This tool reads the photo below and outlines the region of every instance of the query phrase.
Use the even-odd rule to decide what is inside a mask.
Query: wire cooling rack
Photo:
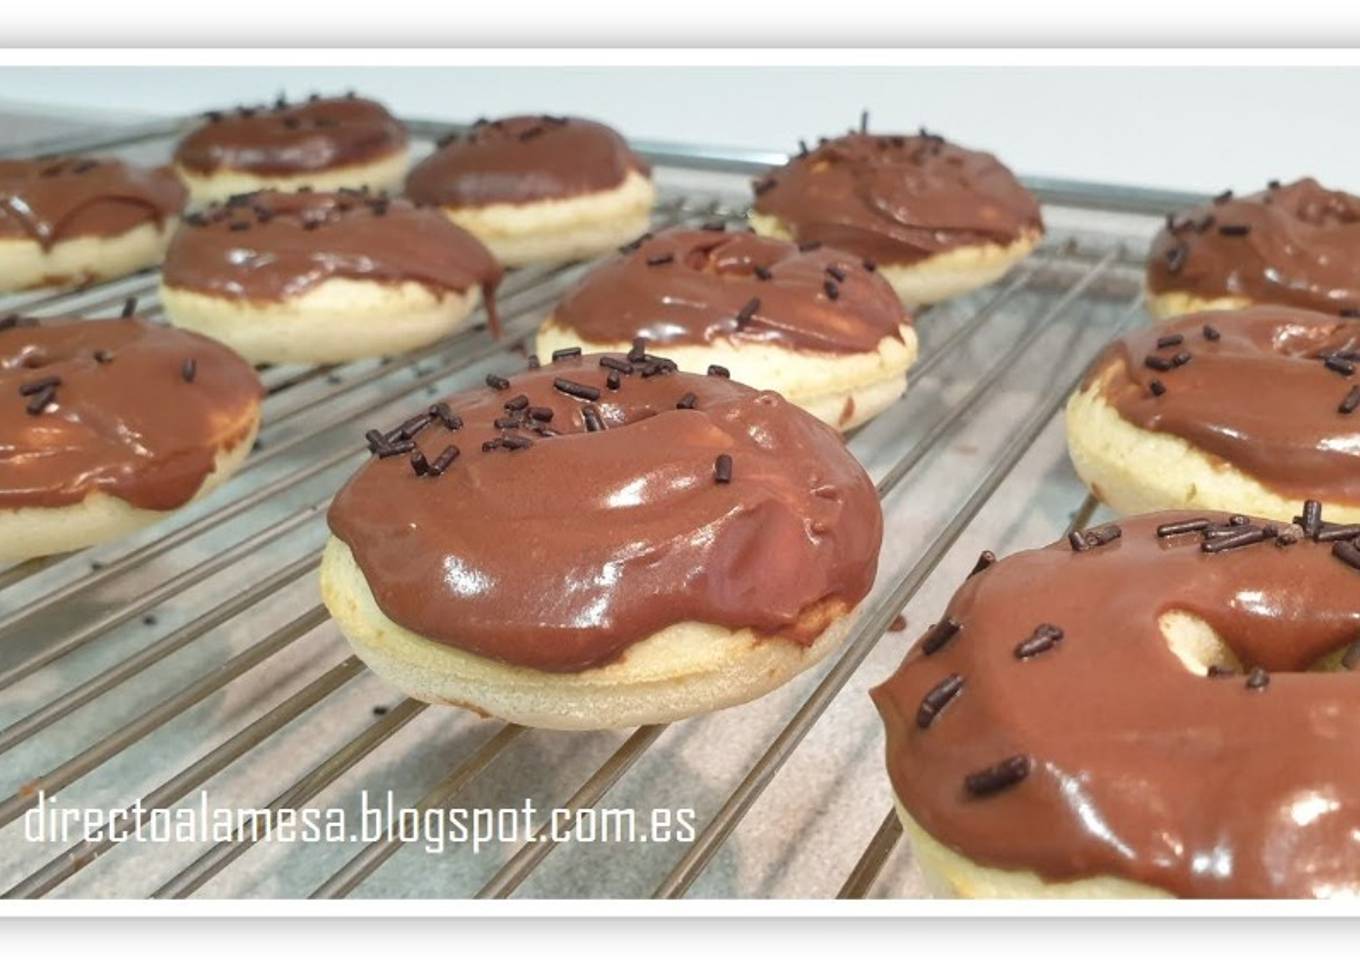
[[[879,575],[843,650],[777,692],[745,706],[670,725],[591,733],[540,732],[402,698],[355,659],[320,604],[315,577],[329,498],[365,457],[362,428],[390,422],[416,404],[518,368],[539,321],[589,265],[556,265],[512,271],[501,292],[505,337],[493,342],[482,325],[406,355],[334,366],[262,368],[268,392],[259,444],[238,474],[201,503],[119,543],[0,569],[0,890],[8,897],[915,897],[924,890],[892,812],[879,722],[865,691],[890,673],[986,547],[1001,552],[1046,542],[1101,513],[1067,465],[1060,409],[1086,364],[1116,330],[1143,322],[1140,260],[1161,212],[1199,199],[1189,195],[1033,179],[1050,231],[1039,252],[990,288],[917,314],[922,351],[905,398],[847,440],[876,482],[887,524]],[[655,225],[744,220],[749,177],[785,155],[642,143],[662,189]],[[136,296],[141,315],[161,317],[154,271],[82,289],[0,298],[0,313],[108,315]],[[9,153],[110,152],[141,161],[164,161],[188,122],[181,119],[91,138],[46,142]],[[420,832],[434,813],[521,810],[537,808],[497,841],[437,844]],[[131,803],[169,815],[197,812],[200,830],[180,840],[163,826],[128,835]],[[346,837],[318,841],[284,829],[306,807],[345,819]],[[50,821],[56,809],[89,808],[93,837],[81,825],[62,838]],[[419,151],[458,125],[411,121]],[[660,810],[677,822],[669,834],[647,833]]]

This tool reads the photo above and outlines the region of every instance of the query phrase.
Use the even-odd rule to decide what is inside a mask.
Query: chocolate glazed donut
[[[282,98],[271,107],[244,107],[231,111],[213,111],[206,114],[207,122],[181,141],[175,152],[175,163],[196,174],[209,175],[223,169],[262,175],[300,175],[367,163],[404,150],[407,144],[407,131],[379,102],[350,96],[343,98],[322,98],[315,95],[305,103],[290,106]]]
[[[988,892],[981,879],[997,870],[1032,870],[1045,885],[1107,877],[1186,897],[1322,897],[1360,894],[1360,773],[1353,763],[1360,726],[1360,674],[1309,670],[1360,667],[1360,527],[1328,525],[1314,502],[1293,525],[1175,512],[1133,518],[1001,560],[972,575],[893,677],[872,692],[886,725],[888,772],[904,812],[929,835],[924,844],[976,863],[954,883]],[[1184,644],[1207,635],[1220,653],[1208,668]]]
[[[531,725],[588,728],[675,719],[754,698],[808,667],[840,643],[851,611],[873,585],[883,521],[872,483],[833,431],[772,393],[757,391],[720,376],[681,374],[668,362],[638,349],[628,356],[562,354],[550,364],[448,399],[386,431],[368,433],[376,457],[343,488],[329,511],[333,539],[322,567],[323,598],[366,662],[417,698],[458,704]]]
[[[1155,237],[1148,260],[1147,284],[1156,314],[1164,316],[1207,307],[1237,307],[1253,303],[1283,304],[1333,313],[1360,310],[1360,197],[1324,188],[1313,178],[1304,178],[1287,185],[1272,181],[1265,191],[1237,198],[1230,190],[1217,196],[1210,204],[1168,215],[1166,225]]]
[[[1098,358],[1068,408],[1068,437],[1078,472],[1108,504],[1124,512],[1158,507],[1242,508],[1264,515],[1282,515],[1293,501],[1312,496],[1326,499],[1339,517],[1360,520],[1360,322],[1290,307],[1267,306],[1192,314],[1132,332],[1113,342]]]
[[[813,242],[801,247],[747,233],[675,228],[641,239],[576,283],[553,312],[554,322],[589,343],[628,343],[639,336],[654,346],[703,345],[722,339],[737,343],[757,343],[832,354],[847,354],[874,351],[885,337],[903,341],[901,328],[909,319],[888,285],[873,276],[873,264]]]
[[[222,480],[244,458],[257,427],[263,389],[253,369],[224,346],[199,336],[130,317],[104,320],[49,319],[41,324],[11,317],[0,324],[0,557],[26,558],[93,544],[158,519],[161,513],[180,507]]]
[[[866,594],[873,580],[882,519],[872,485],[836,434],[774,396],[721,377],[652,370],[654,363],[610,355],[569,357],[507,380],[509,385],[449,398],[450,419],[424,413],[398,429],[402,440],[377,444],[377,456],[346,485],[329,511],[332,530],[354,553],[385,613],[401,625],[432,639],[515,665],[566,673],[609,663],[631,643],[678,621],[693,619],[809,641],[824,626],[799,624],[804,610],[828,599],[852,606]],[[429,472],[451,445],[458,454],[436,474]]]
[[[914,264],[951,249],[986,244],[1007,245],[1043,231],[1038,203],[993,155],[963,148],[924,131],[918,136],[879,135],[860,132],[822,141],[813,149],[805,150],[755,184],[754,212],[779,218],[797,241],[818,241],[885,264]]]
[[[31,239],[47,251],[63,240],[84,236],[109,238],[149,222],[161,231],[179,213],[187,193],[170,172],[162,168],[137,168],[116,160],[97,158],[40,159],[36,160],[0,160],[0,239]]]
[[[630,172],[649,176],[650,167],[630,150],[625,140],[610,127],[585,119],[542,115],[510,117],[493,121],[479,121],[465,134],[454,134],[440,140],[436,151],[413,168],[406,182],[406,194],[419,203],[453,207],[475,207],[498,203],[516,204],[565,198],[608,190],[620,186]]]

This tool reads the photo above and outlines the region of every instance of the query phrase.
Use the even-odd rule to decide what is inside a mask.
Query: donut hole
[[[1194,614],[1179,610],[1165,612],[1159,619],[1159,625],[1169,649],[1192,675],[1206,676],[1210,668],[1215,666],[1241,672],[1244,668],[1239,658],[1223,638],[1210,624]]]
[[[1159,619],[1159,625],[1170,651],[1190,673],[1199,676],[1208,675],[1211,667],[1238,673],[1244,672],[1247,668],[1225,639],[1205,620],[1189,612],[1174,610],[1164,613]],[[1311,672],[1327,672],[1350,671],[1342,662],[1350,646],[1342,646],[1316,660],[1307,670]]]

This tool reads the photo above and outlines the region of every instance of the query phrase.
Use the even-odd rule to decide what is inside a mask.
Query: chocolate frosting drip
[[[1157,526],[1188,517],[1179,511],[1121,521],[1123,538],[1077,553],[1065,541],[1012,556],[969,578],[947,608],[961,629],[930,656],[919,645],[890,679],[872,692],[886,725],[888,767],[894,789],[914,818],[933,836],[982,865],[1035,871],[1050,881],[1107,874],[1155,886],[1185,897],[1302,897],[1355,894],[1360,884],[1360,772],[1355,765],[1355,740],[1360,731],[1360,675],[1306,671],[1314,662],[1360,637],[1360,573],[1333,556],[1333,545],[1305,540],[1283,547],[1271,542],[1215,553],[1203,552],[1197,535],[1158,539]],[[1158,619],[1173,610],[1190,614],[1211,625],[1247,666],[1266,672],[1206,677],[1190,672],[1169,649]],[[1017,755],[1029,761],[1029,776],[990,795],[966,792],[964,777]],[[924,696],[953,673],[962,686],[923,729],[917,719]],[[1062,630],[1056,645],[1022,660],[1015,651],[1043,623]]]
[[[102,491],[144,509],[168,511],[190,500],[213,469],[219,448],[237,441],[231,433],[264,392],[253,368],[221,344],[195,334],[130,318],[114,320],[49,319],[40,325],[11,325],[0,333],[0,508],[53,507],[75,504],[94,491]],[[49,390],[36,387],[59,379]]]
[[[510,664],[567,673],[610,663],[634,643],[677,622],[696,621],[786,636],[808,644],[823,627],[799,618],[818,603],[855,605],[873,585],[883,521],[872,483],[835,432],[779,397],[718,377],[672,372],[650,360],[636,360],[612,390],[602,359],[619,364],[623,356],[584,356],[560,361],[511,377],[506,389],[469,391],[447,400],[463,427],[452,431],[437,417],[413,437],[422,459],[436,464],[448,445],[462,452],[440,475],[418,475],[405,454],[372,460],[340,491],[329,512],[330,529],[352,550],[381,610],[394,622],[431,640]],[[721,455],[730,457],[730,483],[719,482]],[[556,384],[600,398],[592,403],[556,388]],[[500,429],[493,422],[509,418],[525,427]]]
[[[595,344],[627,343],[640,336],[652,344],[709,344],[721,339],[832,353],[873,352],[884,337],[901,338],[900,326],[911,322],[891,286],[854,256],[821,246],[803,252],[793,244],[744,233],[731,234],[710,230],[671,229],[652,236],[592,271],[569,292],[553,313],[556,324]]]
[[[552,200],[619,188],[631,170],[647,176],[651,168],[631,151],[622,136],[601,123],[577,118],[542,116],[517,116],[489,122],[478,122],[467,134],[444,140],[436,151],[413,167],[406,181],[406,195],[419,202],[454,207]]]
[[[1285,496],[1360,504],[1360,413],[1344,413],[1343,403],[1360,382],[1354,374],[1360,354],[1360,322],[1287,307],[1262,307],[1236,311],[1197,313],[1135,331],[1113,342],[1092,367],[1086,384],[1103,380],[1103,394],[1124,419],[1142,428],[1174,435],[1225,461]],[[1154,380],[1165,386],[1163,395],[1153,393]]]
[[[1043,228],[1038,202],[993,155],[956,146],[935,135],[906,136],[853,133],[820,143],[815,149],[797,156],[756,183],[755,212],[778,217],[799,241],[818,241],[886,263],[913,263],[954,248],[990,243],[1006,245]]]
[[[1168,225],[1155,236],[1149,259],[1146,283],[1152,292],[1185,291],[1203,298],[1242,297],[1254,302],[1282,304],[1333,312],[1349,308],[1360,309],[1360,197],[1326,189],[1310,177],[1285,185],[1275,185],[1262,192],[1240,198],[1221,194],[1213,203],[1167,217]]]
[[[187,192],[170,170],[162,168],[138,168],[116,160],[100,158],[62,158],[58,159],[0,160],[0,238],[31,239],[48,251],[58,242],[76,237],[113,237],[150,222],[160,228],[182,209]]]
[[[168,286],[193,289],[217,297],[264,302],[293,298],[334,277],[390,283],[413,281],[434,289],[462,292],[474,285],[481,286],[490,309],[494,310],[494,291],[504,273],[480,242],[433,209],[419,209],[406,200],[391,200],[356,191],[329,193],[267,191],[240,196],[198,215],[190,215],[169,244],[163,278]]]
[[[272,107],[242,108],[232,112],[209,112],[208,122],[188,135],[176,148],[175,161],[185,168],[199,174],[210,174],[222,168],[264,175],[298,175],[365,163],[396,153],[407,145],[407,130],[378,102],[360,98],[316,98],[295,106],[276,104]]]

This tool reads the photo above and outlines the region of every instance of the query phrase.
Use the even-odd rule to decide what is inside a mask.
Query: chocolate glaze
[[[504,274],[489,252],[473,237],[435,210],[421,209],[402,199],[391,200],[356,191],[331,193],[265,191],[236,197],[201,214],[189,216],[170,243],[163,271],[166,285],[195,290],[218,297],[259,302],[280,301],[301,295],[331,277],[391,283],[413,281],[434,289],[463,292],[475,284],[480,286],[494,318],[494,291]]]
[[[1155,236],[1149,258],[1146,284],[1153,293],[1183,291],[1203,298],[1242,297],[1258,303],[1286,304],[1328,312],[1360,307],[1360,197],[1326,189],[1310,177],[1240,198],[1220,196],[1215,202],[1170,216],[1170,223]]]
[[[396,623],[428,639],[506,663],[555,672],[574,672],[620,659],[630,645],[667,626],[693,620],[811,642],[831,618],[857,603],[873,585],[883,521],[872,483],[834,431],[771,392],[760,392],[722,377],[666,372],[645,377],[641,361],[610,390],[602,355],[553,362],[510,378],[508,389],[467,391],[447,401],[464,426],[451,432],[437,419],[414,438],[429,463],[451,444],[462,452],[441,476],[418,476],[406,455],[372,460],[340,491],[329,512],[330,529],[351,548],[381,610]],[[481,448],[504,433],[492,423],[511,414],[505,404],[521,394],[529,400],[521,412],[550,407],[552,438],[522,427],[503,432],[533,441],[523,450]],[[587,432],[585,402],[554,388],[554,379],[566,379],[600,392],[594,406],[606,430]],[[732,458],[732,479],[721,485],[714,468],[724,453]],[[820,602],[828,612],[811,622],[803,616]],[[693,408],[676,408],[692,392]]]
[[[524,203],[578,196],[618,188],[630,172],[650,175],[650,167],[632,152],[620,134],[602,124],[583,119],[542,116],[520,116],[476,124],[467,134],[441,142],[440,148],[412,168],[406,183],[406,194],[417,202],[453,207],[473,207],[499,203]]]
[[[552,314],[556,324],[595,344],[627,343],[644,336],[650,345],[709,344],[718,339],[779,345],[788,348],[834,353],[873,352],[884,337],[901,339],[900,326],[911,322],[890,285],[855,257],[824,246],[802,252],[793,244],[750,234],[676,228],[654,235],[593,270],[570,290]],[[758,307],[747,312],[754,298]]]
[[[175,161],[191,172],[206,175],[223,168],[263,175],[300,175],[375,161],[400,151],[407,145],[407,129],[380,104],[363,98],[315,98],[299,105],[245,108],[230,112],[210,112],[209,121],[188,135],[176,148]]]
[[[1333,557],[1331,545],[1305,540],[1283,548],[1272,541],[1214,554],[1203,552],[1197,535],[1157,539],[1157,525],[1193,516],[1183,510],[1121,521],[1122,539],[1075,553],[1066,540],[1004,559],[968,579],[946,609],[962,628],[931,656],[916,648],[891,678],[872,692],[886,726],[888,769],[898,798],[928,833],[987,867],[1034,870],[1051,882],[1108,874],[1155,886],[1184,897],[1301,897],[1334,895],[1360,888],[1360,773],[1354,761],[1360,726],[1360,674],[1305,672],[1314,662],[1360,637],[1360,572]],[[1171,610],[1191,613],[1214,627],[1246,665],[1269,671],[1251,689],[1242,675],[1204,677],[1190,672],[1167,647],[1158,619]],[[1029,777],[989,797],[965,793],[964,777],[1017,754],[1029,758]],[[962,677],[962,688],[924,729],[916,720],[923,696],[952,673]],[[1014,648],[1046,622],[1064,633],[1056,645],[1025,660],[1018,659]]]
[[[1271,306],[1224,312],[1196,313],[1131,332],[1112,343],[1092,366],[1086,385],[1102,380],[1104,396],[1123,418],[1144,429],[1177,435],[1286,496],[1360,504],[1360,415],[1340,413],[1339,406],[1358,379],[1327,368],[1324,357],[1360,351],[1360,322],[1293,308]],[[1149,356],[1170,361],[1184,351],[1190,360],[1166,372],[1148,366]],[[1184,342],[1158,349],[1158,339],[1181,334]],[[1165,384],[1165,394],[1155,396],[1149,387],[1154,379]],[[1203,333],[1206,324],[1221,337],[1212,341]]]
[[[187,193],[174,174],[164,168],[141,168],[106,158],[52,158],[24,160],[0,160],[0,239],[32,239],[48,251],[59,242],[77,237],[114,237],[149,222],[159,229],[182,209]]]
[[[890,264],[914,263],[955,248],[990,243],[1006,245],[1043,228],[1038,202],[993,155],[952,145],[936,135],[902,136],[853,133],[821,142],[815,149],[797,156],[756,183],[755,212],[778,217],[798,241],[818,241]]]
[[[112,320],[48,319],[40,325],[19,324],[0,331],[0,508],[55,507],[77,503],[92,491],[102,491],[144,509],[169,510],[188,502],[211,472],[219,449],[240,440],[231,433],[264,393],[254,369],[227,348],[207,338],[133,318]],[[52,377],[60,378],[52,404],[39,414],[28,413],[37,395],[20,389]],[[185,378],[185,363],[192,358],[192,381]]]

